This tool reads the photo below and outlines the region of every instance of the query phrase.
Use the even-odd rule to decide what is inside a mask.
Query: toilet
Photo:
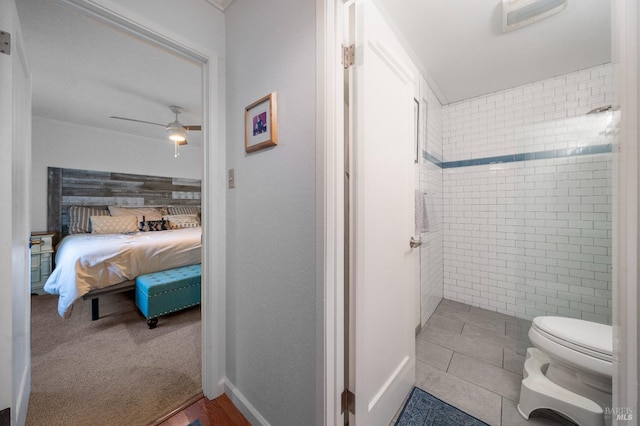
[[[527,349],[526,360],[524,365],[520,399],[517,407],[520,414],[527,420],[535,409],[550,409],[559,413],[581,426],[603,426],[611,424],[610,408],[612,403],[612,327],[588,321],[563,317],[541,316],[534,319],[528,334],[530,340],[534,347]]]

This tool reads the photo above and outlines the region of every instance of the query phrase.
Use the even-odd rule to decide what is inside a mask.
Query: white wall
[[[585,146],[603,143],[598,134],[604,127],[602,122],[586,115],[591,109],[614,103],[614,77],[611,63],[590,68],[447,105],[443,111],[443,138],[445,161],[463,160],[535,151]]]
[[[246,407],[236,396],[242,395],[262,418],[274,425],[315,424],[316,388],[316,287],[316,206],[316,122],[316,33],[315,0],[235,0],[226,11],[227,167],[235,169],[236,188],[227,190],[227,351],[226,368],[229,385],[235,388],[234,401],[246,411]],[[273,91],[278,93],[279,145],[250,155],[244,152],[244,107]]]
[[[33,232],[47,230],[47,167],[56,167],[117,172],[147,175],[202,179],[202,148],[188,145],[180,148],[180,156],[174,158],[174,146],[167,140],[156,140],[64,122],[34,117],[32,139],[32,195],[31,228]]]
[[[191,45],[201,46],[223,57],[225,45],[224,36],[225,18],[222,12],[204,0],[181,0],[177,2],[173,0],[95,0],[95,3],[122,14],[135,22],[143,24],[148,23],[161,26],[166,29],[163,33],[173,32],[175,35],[174,39],[184,39],[189,40]]]
[[[528,319],[538,315],[560,315],[611,324],[612,178],[611,153],[582,155],[592,147],[609,144],[613,141],[605,132],[612,113],[585,115],[591,109],[613,103],[614,87],[612,66],[607,64],[449,105],[443,108],[444,159],[451,167],[444,169],[445,235],[444,241],[445,297],[451,299]],[[505,162],[465,166],[455,161],[511,155]],[[513,155],[544,152],[544,158],[519,161]]]

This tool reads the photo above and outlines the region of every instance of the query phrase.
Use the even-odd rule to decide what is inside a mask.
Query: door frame
[[[343,5],[351,0],[317,0],[318,20],[318,122],[324,124],[317,126],[318,156],[318,241],[324,241],[324,246],[318,246],[317,256],[319,268],[318,281],[324,284],[318,294],[319,305],[318,327],[319,365],[324,367],[324,378],[319,366],[318,384],[325,403],[318,409],[317,424],[343,426],[340,411],[340,396],[344,387],[343,301],[344,282],[343,277],[344,267],[343,260],[344,210],[342,180],[344,159],[341,152],[344,141],[344,106],[342,102],[344,79],[341,67],[341,48],[344,22]],[[640,221],[640,212],[637,207],[640,203],[640,176],[637,172],[640,161],[639,134],[637,123],[640,118],[640,101],[638,97],[640,58],[638,35],[640,24],[640,9],[634,0],[623,0],[622,6],[613,17],[614,26],[619,27],[619,33],[614,35],[614,48],[619,49],[619,55],[628,57],[620,66],[619,92],[629,94],[621,100],[623,113],[629,118],[622,121],[623,142],[632,155],[620,156],[625,163],[619,173],[619,181],[628,183],[622,198],[617,201],[618,237],[626,239],[618,243],[618,259],[616,266],[619,282],[624,285],[614,293],[614,325],[617,335],[613,350],[622,357],[614,366],[614,406],[630,409],[638,415],[638,392],[637,387],[640,364],[637,341],[640,336],[640,328],[637,307],[640,302],[638,260],[640,241],[625,236],[636,236]]]
[[[203,92],[203,148],[202,211],[203,225],[202,242],[203,248],[202,283],[202,383],[204,395],[211,400],[224,392],[225,365],[225,325],[226,231],[225,153],[224,64],[222,58],[212,51],[109,0],[53,0],[61,5],[123,31],[132,36],[173,52],[182,58],[200,63]]]
[[[345,364],[344,323],[345,319],[344,298],[345,284],[344,243],[345,233],[344,172],[345,111],[344,96],[345,75],[342,60],[342,46],[348,39],[348,24],[344,8],[355,0],[316,0],[317,20],[317,123],[316,139],[317,164],[316,184],[317,192],[317,224],[316,237],[317,279],[319,283],[317,295],[317,343],[318,351],[317,374],[317,395],[316,424],[340,426],[344,425],[344,416],[341,412],[341,395],[346,386],[344,378]]]
[[[344,101],[344,74],[341,62],[341,46],[343,42],[344,6],[350,0],[316,0],[317,18],[317,102],[316,151],[317,224],[316,235],[317,283],[317,336],[318,358],[316,371],[317,385],[316,425],[341,426],[345,423],[341,411],[341,394],[345,387],[344,374],[345,357],[344,334],[344,235],[345,231],[344,214]]]
[[[613,291],[614,368],[613,383],[613,408],[621,409],[623,414],[632,414],[635,420],[638,416],[638,383],[640,367],[640,360],[638,356],[638,338],[640,338],[640,319],[638,315],[638,303],[640,303],[640,292],[638,288],[638,279],[640,274],[638,262],[639,257],[640,189],[640,175],[638,171],[640,160],[640,150],[638,122],[640,118],[640,44],[638,40],[640,29],[640,8],[635,0],[624,0],[613,4],[614,8],[612,13],[613,41],[612,61],[618,65],[617,83],[621,115],[619,126],[620,133],[616,155],[617,159],[617,196],[614,200],[614,239],[617,240],[614,246]]]
[[[0,313],[0,411],[0,422],[4,424],[19,425],[26,422],[31,385],[31,336],[29,276],[30,253],[29,246],[30,225],[24,213],[30,209],[31,163],[31,74],[15,0],[2,1],[0,17],[0,29],[9,34],[10,53],[1,53],[0,64],[0,91],[4,95],[0,104],[0,115],[2,123],[0,134],[4,154],[0,162],[0,191],[7,201],[0,210],[0,219],[3,224],[0,240],[0,278],[3,282],[0,293],[4,306]]]

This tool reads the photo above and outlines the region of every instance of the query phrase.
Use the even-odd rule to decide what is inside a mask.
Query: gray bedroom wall
[[[167,152],[150,153],[158,150],[158,144],[121,133],[110,133],[97,129],[85,128],[61,122],[45,121],[33,118],[32,179],[32,204],[31,231],[46,230],[46,168],[50,166],[71,168],[120,171],[130,173],[196,178],[202,178],[202,148],[185,147],[178,159],[174,159],[171,149]],[[111,0],[104,6],[131,20],[151,27],[161,27],[174,33],[176,39],[187,40],[189,45],[199,46],[224,58],[225,16],[220,10],[202,0],[138,0]]]
[[[34,117],[32,129],[32,194],[31,231],[43,231],[47,229],[47,167],[56,167],[129,173],[159,176],[167,176],[198,179],[202,179],[202,148],[193,146],[180,147],[180,157],[174,158],[174,148],[169,141],[142,138],[131,135],[68,123]]]
[[[227,166],[235,169],[236,189],[227,189],[227,347],[226,368],[228,381],[268,423],[275,425],[315,424],[316,340],[315,177],[316,87],[315,0],[235,0],[226,11],[226,66]],[[278,94],[279,145],[275,147],[249,154],[244,151],[244,108],[272,91]]]

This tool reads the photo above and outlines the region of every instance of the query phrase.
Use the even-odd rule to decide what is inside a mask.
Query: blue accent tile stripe
[[[428,161],[438,166],[438,167],[442,167],[442,161],[436,157],[426,151],[423,151],[423,158]]]
[[[612,152],[612,144],[596,145],[583,147],[541,151],[489,157],[444,162],[423,150],[423,158],[441,168],[452,168],[474,166],[501,163],[505,163],[534,160],[558,158],[586,155],[592,155]]]

